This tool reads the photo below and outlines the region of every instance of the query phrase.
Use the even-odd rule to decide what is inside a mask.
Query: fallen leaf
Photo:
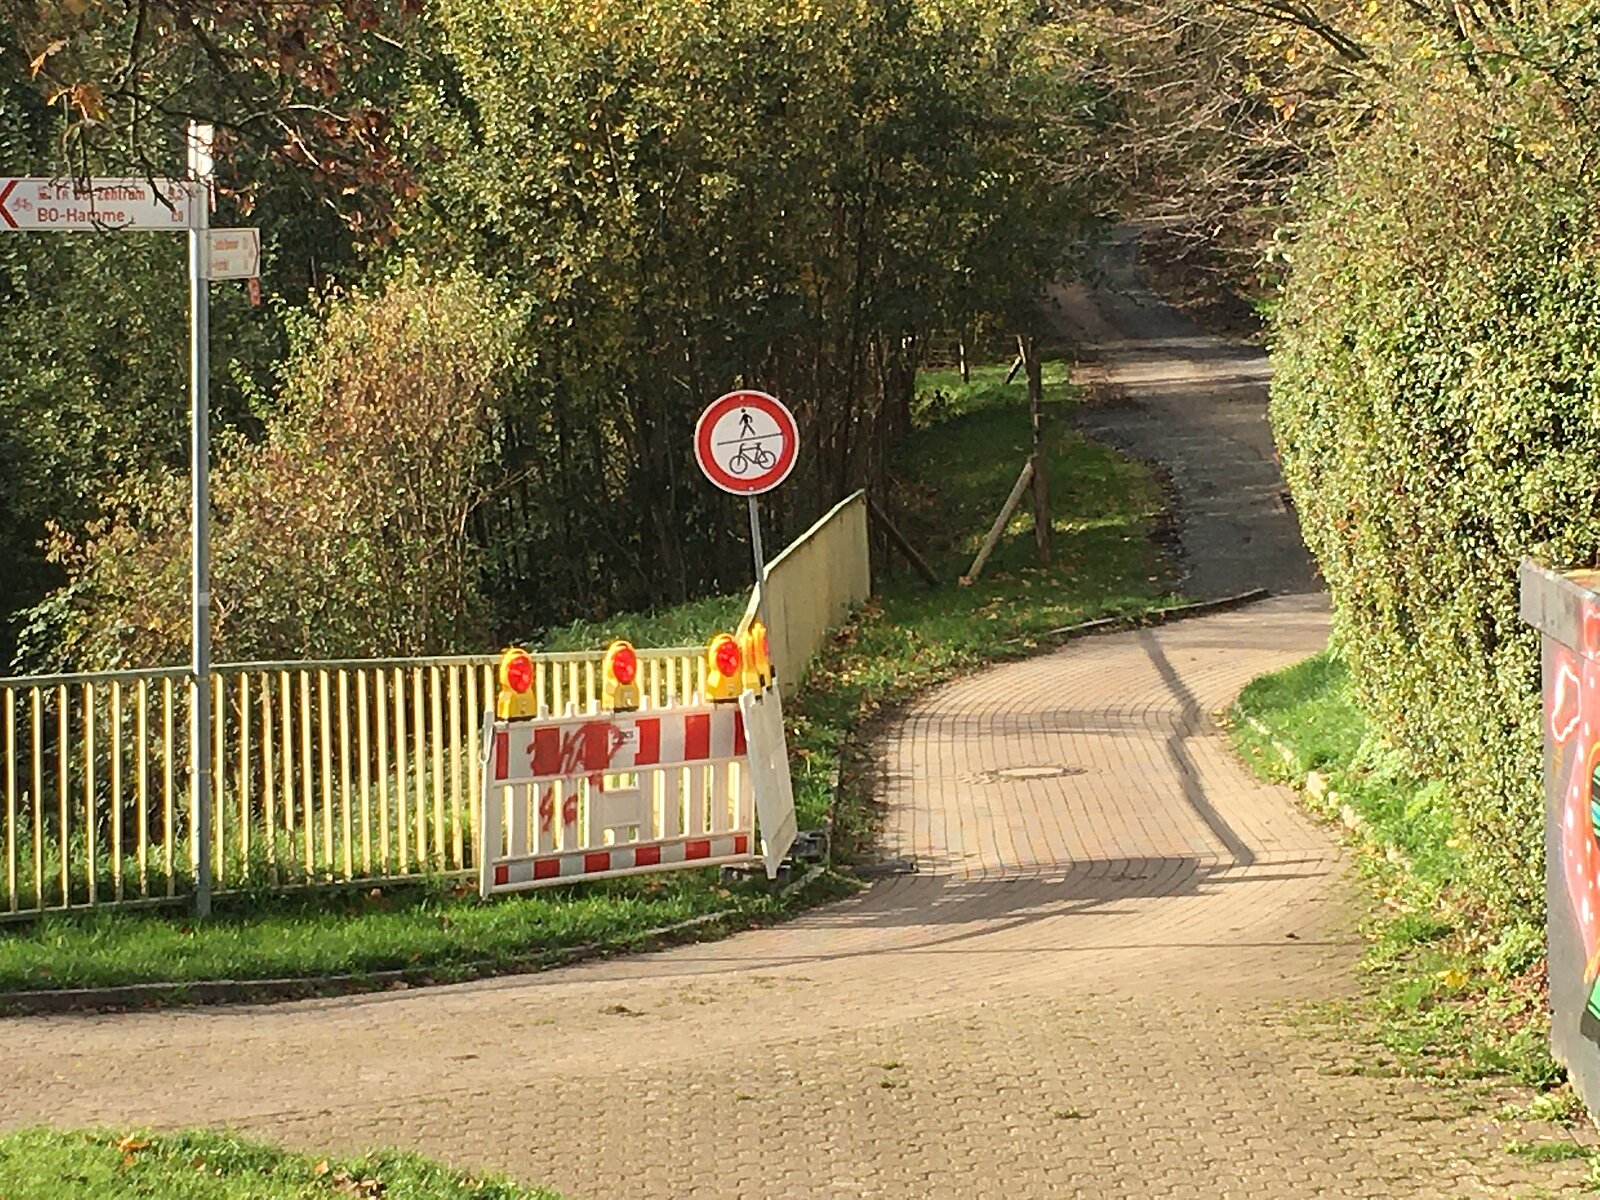
[[[312,1171],[314,1177],[320,1178],[328,1173],[331,1169],[328,1160],[324,1159],[319,1161],[313,1166]]]
[[[126,1154],[131,1154],[146,1148],[151,1144],[147,1139],[141,1138],[135,1134],[128,1134],[116,1143],[116,1148]]]
[[[30,61],[30,68],[31,76],[36,78],[44,66],[48,58],[66,47],[67,43],[66,39],[58,39],[50,44]]]

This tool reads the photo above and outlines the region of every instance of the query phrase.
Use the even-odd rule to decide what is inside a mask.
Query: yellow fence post
[[[5,692],[6,729],[7,799],[7,881],[8,911],[17,913],[19,906],[17,860],[18,856],[17,839],[16,758],[15,697],[13,689],[7,687]]]
[[[397,787],[396,804],[398,848],[398,874],[409,873],[408,794],[407,782],[408,770],[408,754],[406,744],[406,709],[404,701],[404,671],[397,666],[393,673],[395,732],[395,758]]]
[[[276,781],[272,749],[274,720],[271,677],[269,672],[263,672],[260,678],[263,820],[263,850],[269,880],[274,884],[279,882],[276,848]]]
[[[343,872],[346,881],[354,877],[353,830],[351,803],[349,692],[348,670],[341,668],[338,674],[340,749],[340,794]]]
[[[364,875],[371,876],[372,870],[370,824],[370,777],[371,745],[369,735],[368,676],[367,670],[359,670],[357,674],[357,696],[358,712],[359,780],[361,815],[362,870]]]
[[[322,808],[322,826],[323,834],[322,859],[329,879],[334,875],[336,860],[334,842],[333,793],[333,777],[331,757],[331,725],[330,676],[325,668],[318,671],[318,724],[320,751],[320,793]]]
[[[421,667],[413,667],[411,679],[411,693],[413,716],[411,761],[414,769],[412,794],[415,800],[415,825],[413,841],[414,859],[419,870],[425,870],[428,844],[426,771],[428,762],[425,748],[423,679]]]
[[[96,848],[97,834],[95,814],[95,739],[94,685],[86,682],[82,688],[82,702],[84,713],[84,751],[83,755],[84,777],[84,814],[85,878],[88,902],[92,907],[97,901],[96,876]],[[70,850],[64,844],[64,854]]]
[[[213,672],[206,681],[212,707],[211,733],[212,783],[211,804],[212,816],[211,885],[218,890],[225,886],[227,853],[226,826],[225,732],[226,728],[225,691],[222,677]]]
[[[251,877],[251,827],[252,823],[250,741],[251,717],[250,692],[250,677],[248,672],[240,671],[238,681],[238,774],[236,788],[239,796],[238,831],[241,880],[248,882]]]
[[[462,734],[460,720],[460,666],[452,664],[449,669],[450,790],[452,799],[452,824],[451,859],[449,865],[456,869],[464,868],[463,846],[461,779],[461,744]]]
[[[299,673],[299,690],[301,738],[300,766],[302,803],[301,824],[304,840],[303,863],[307,882],[315,882],[315,840],[316,818],[314,800],[315,773],[312,746],[312,704],[309,670],[302,669]]]
[[[375,692],[374,698],[377,720],[377,743],[379,822],[379,843],[380,873],[388,874],[390,867],[389,799],[388,707],[385,697],[385,673],[380,668],[374,672]]]
[[[480,772],[479,754],[475,751],[467,755],[467,785],[468,791],[466,808],[472,836],[465,841],[463,867],[475,866],[477,862],[475,850],[478,832],[482,827],[483,815],[481,811],[482,783]],[[466,726],[475,738],[483,720],[483,708],[480,704],[478,681],[479,671],[470,665],[466,669]]]
[[[429,678],[431,727],[428,735],[432,748],[433,845],[436,868],[445,869],[444,788],[444,767],[443,742],[445,734],[442,711],[441,681],[438,665],[432,665]]]
[[[172,679],[163,680],[163,743],[166,748],[163,767],[163,811],[164,868],[166,877],[166,896],[175,896],[175,847],[176,825],[174,807],[174,691]]]
[[[111,863],[114,896],[118,900],[123,899],[122,858],[122,724],[121,682],[114,680],[111,685],[110,712],[110,795]]]

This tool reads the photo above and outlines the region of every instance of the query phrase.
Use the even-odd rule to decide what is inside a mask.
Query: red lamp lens
[[[714,661],[717,671],[725,677],[731,677],[739,671],[741,664],[741,654],[737,643],[731,638],[725,638],[717,644],[714,653]]]
[[[505,676],[507,683],[512,690],[518,693],[525,693],[531,689],[533,678],[533,666],[531,660],[525,655],[518,655],[513,657],[506,663]]]
[[[630,645],[624,644],[617,647],[610,656],[610,670],[613,677],[619,684],[628,685],[634,681],[637,671],[637,660],[635,651]]]

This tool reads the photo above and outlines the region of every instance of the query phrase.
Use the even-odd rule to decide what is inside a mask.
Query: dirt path
[[[1054,290],[1059,332],[1091,359],[1083,373],[1104,400],[1080,412],[1079,425],[1092,435],[1169,471],[1176,495],[1187,578],[1184,589],[1197,600],[1263,587],[1284,595],[1320,591],[1313,562],[1304,548],[1295,515],[1288,506],[1266,416],[1267,360],[1261,348],[1207,334],[1153,293],[1139,267],[1137,231],[1124,227],[1098,258],[1092,283]]]
[[[919,868],[782,927],[630,959],[460,986],[276,1006],[0,1022],[0,1128],[38,1121],[232,1125],[302,1147],[352,1148],[390,1142],[554,1185],[574,1197],[1084,1197],[1502,1196],[1575,1178],[1578,1166],[1525,1164],[1502,1151],[1506,1136],[1461,1089],[1352,1074],[1349,1053],[1289,1025],[1296,1004],[1346,989],[1357,948],[1344,913],[1341,855],[1282,790],[1259,783],[1232,755],[1212,716],[1252,677],[1312,653],[1327,636],[1321,597],[1297,596],[1153,630],[1088,639],[1046,656],[989,670],[925,696],[884,743],[888,849]]]

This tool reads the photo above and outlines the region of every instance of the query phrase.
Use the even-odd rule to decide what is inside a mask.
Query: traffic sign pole
[[[757,593],[757,617],[768,630],[772,628],[768,613],[765,563],[762,539],[758,499],[754,494],[748,497],[748,506]]]
[[[209,225],[210,127],[191,124],[189,131],[189,167],[200,193],[195,199],[188,236],[190,288],[191,364],[191,431],[192,571],[191,626],[193,687],[191,704],[195,862],[195,915],[207,918],[211,910],[212,809],[210,660],[209,525],[209,297],[210,250]]]

